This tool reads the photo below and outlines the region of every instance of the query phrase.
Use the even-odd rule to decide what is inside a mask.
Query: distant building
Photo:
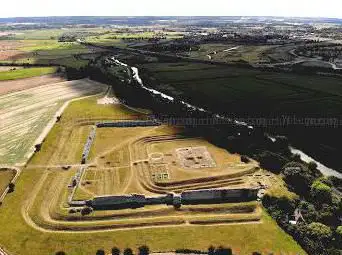
[[[294,214],[290,217],[289,222],[290,224],[295,225],[299,222],[305,222],[304,218],[303,217],[300,209],[298,207],[296,210],[295,208]]]

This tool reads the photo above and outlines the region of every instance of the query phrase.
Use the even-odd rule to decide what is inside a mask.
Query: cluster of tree
[[[122,255],[120,254],[127,255],[133,255],[135,254],[131,248],[125,248],[121,254],[121,250],[117,247],[113,247],[110,254],[113,255]],[[144,245],[138,248],[138,254],[136,255],[148,255],[150,254],[150,250],[148,246]],[[105,255],[107,254],[104,249],[98,249],[95,254],[98,255]],[[65,255],[67,254],[63,251],[59,251],[54,254],[56,255]]]
[[[342,48],[340,44],[323,44],[319,42],[315,43],[306,43],[305,45],[297,47],[295,53],[299,55],[303,55],[307,57],[318,57],[316,56],[322,57],[323,60],[328,61],[332,61],[338,58],[342,57]]]
[[[173,42],[167,43],[159,43],[153,39],[151,39],[151,42],[156,42],[150,45],[144,46],[144,49],[149,50],[156,52],[169,52],[173,53],[178,52],[184,52],[195,51],[199,50],[199,43],[193,40],[179,39],[174,40]]]
[[[103,32],[99,32],[81,31],[75,31],[73,32],[69,32],[65,33],[58,37],[58,41],[61,42],[74,42],[78,39],[83,39],[88,36],[97,36],[102,35],[108,33],[107,31]]]
[[[196,35],[195,37],[198,42],[203,43],[236,43],[248,45],[260,45],[277,44],[288,43],[290,37],[286,34],[264,34],[256,33],[258,34],[239,33],[233,32],[235,33],[229,33],[219,32],[217,33],[211,33],[204,35]],[[187,39],[193,39],[193,35],[189,35],[184,38]]]
[[[341,242],[337,241],[341,239],[341,230],[342,206],[341,193],[337,191],[334,182],[339,182],[339,179],[332,177],[322,177],[318,172],[316,163],[304,164],[298,161],[294,161],[285,164],[281,171],[288,188],[292,190],[300,197],[296,199],[291,199],[284,197],[273,197],[266,194],[263,199],[263,204],[267,209],[274,219],[276,219],[279,225],[294,237],[302,246],[306,250],[311,254],[340,254],[341,250]],[[300,209],[305,222],[300,222],[296,225],[289,224],[289,218],[296,209]]]
[[[233,252],[231,248],[229,248],[222,246],[217,247],[217,248],[213,246],[210,246],[207,251],[203,251],[190,249],[178,249],[174,252],[177,254],[199,254],[218,255],[233,255]],[[125,248],[121,254],[121,250],[117,247],[113,247],[111,250],[111,255],[135,255],[135,254],[131,248]],[[137,255],[148,255],[150,254],[150,250],[148,246],[144,245],[138,248],[138,252]],[[98,255],[105,255],[107,254],[104,249],[98,249],[95,254]],[[64,251],[59,251],[54,254],[57,255],[67,255]],[[256,251],[251,254],[252,255],[260,255],[262,254]],[[272,255],[272,252],[271,254],[268,255]]]
[[[78,39],[77,35],[71,34],[65,34],[61,35],[58,39],[58,42],[74,42]]]

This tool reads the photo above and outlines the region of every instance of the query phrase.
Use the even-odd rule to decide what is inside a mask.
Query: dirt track
[[[55,75],[45,75],[43,76],[35,77],[22,79],[5,81],[0,81],[0,95],[5,94],[16,91],[18,91],[31,88],[49,84],[53,85],[54,84],[65,81],[65,79],[59,76]]]

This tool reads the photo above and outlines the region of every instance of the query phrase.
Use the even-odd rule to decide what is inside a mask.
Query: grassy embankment
[[[71,103],[63,114],[60,122],[55,125],[50,132],[47,139],[43,144],[42,151],[35,154],[31,161],[32,164],[44,164],[48,162],[58,164],[79,163],[81,156],[84,144],[91,128],[90,125],[94,124],[96,121],[103,120],[122,119],[137,118],[137,113],[134,112],[121,105],[98,105],[97,102],[98,97],[93,97],[85,99],[78,100]],[[89,125],[80,125],[82,122]],[[58,139],[59,143],[55,143]],[[62,149],[64,145],[66,149]],[[68,142],[73,141],[71,144]],[[45,156],[40,156],[42,154]]]
[[[10,252],[16,254],[24,254],[29,253],[40,255],[53,254],[60,249],[68,254],[94,254],[97,249],[103,248],[109,251],[114,245],[123,249],[129,247],[135,250],[139,245],[148,245],[152,251],[167,251],[182,248],[200,249],[205,250],[211,245],[217,246],[222,245],[230,247],[241,254],[249,254],[255,251],[264,252],[284,252],[296,254],[306,254],[288,235],[283,232],[269,216],[263,213],[262,223],[258,224],[201,226],[192,226],[151,228],[105,232],[81,233],[41,232],[27,225],[22,216],[21,209],[26,200],[30,198],[35,187],[46,169],[29,168],[24,170],[17,183],[15,192],[6,197],[5,203],[0,209],[0,223],[2,227],[0,234],[1,244]],[[81,117],[96,118],[113,117],[132,114],[125,109],[109,106],[94,106],[89,98],[81,101],[72,103],[66,111],[60,123],[55,126],[48,136],[40,152],[36,154],[29,166],[34,163],[42,164],[47,163],[54,153],[59,153],[55,144],[59,144],[68,138],[62,131],[69,122]],[[49,195],[45,192],[40,192],[37,199]]]

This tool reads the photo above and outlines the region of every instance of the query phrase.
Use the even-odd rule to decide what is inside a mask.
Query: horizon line
[[[145,17],[176,17],[174,18],[181,17],[235,17],[266,18],[284,18],[305,19],[335,19],[342,20],[342,17],[317,16],[284,16],[262,15],[116,15],[112,16],[106,15],[52,15],[46,16],[42,15],[42,16],[38,15],[40,16],[10,16],[0,17],[0,19],[33,18],[53,18],[57,17],[61,18],[66,17],[106,17],[104,18],[120,17],[124,18],[124,17],[128,18]]]

